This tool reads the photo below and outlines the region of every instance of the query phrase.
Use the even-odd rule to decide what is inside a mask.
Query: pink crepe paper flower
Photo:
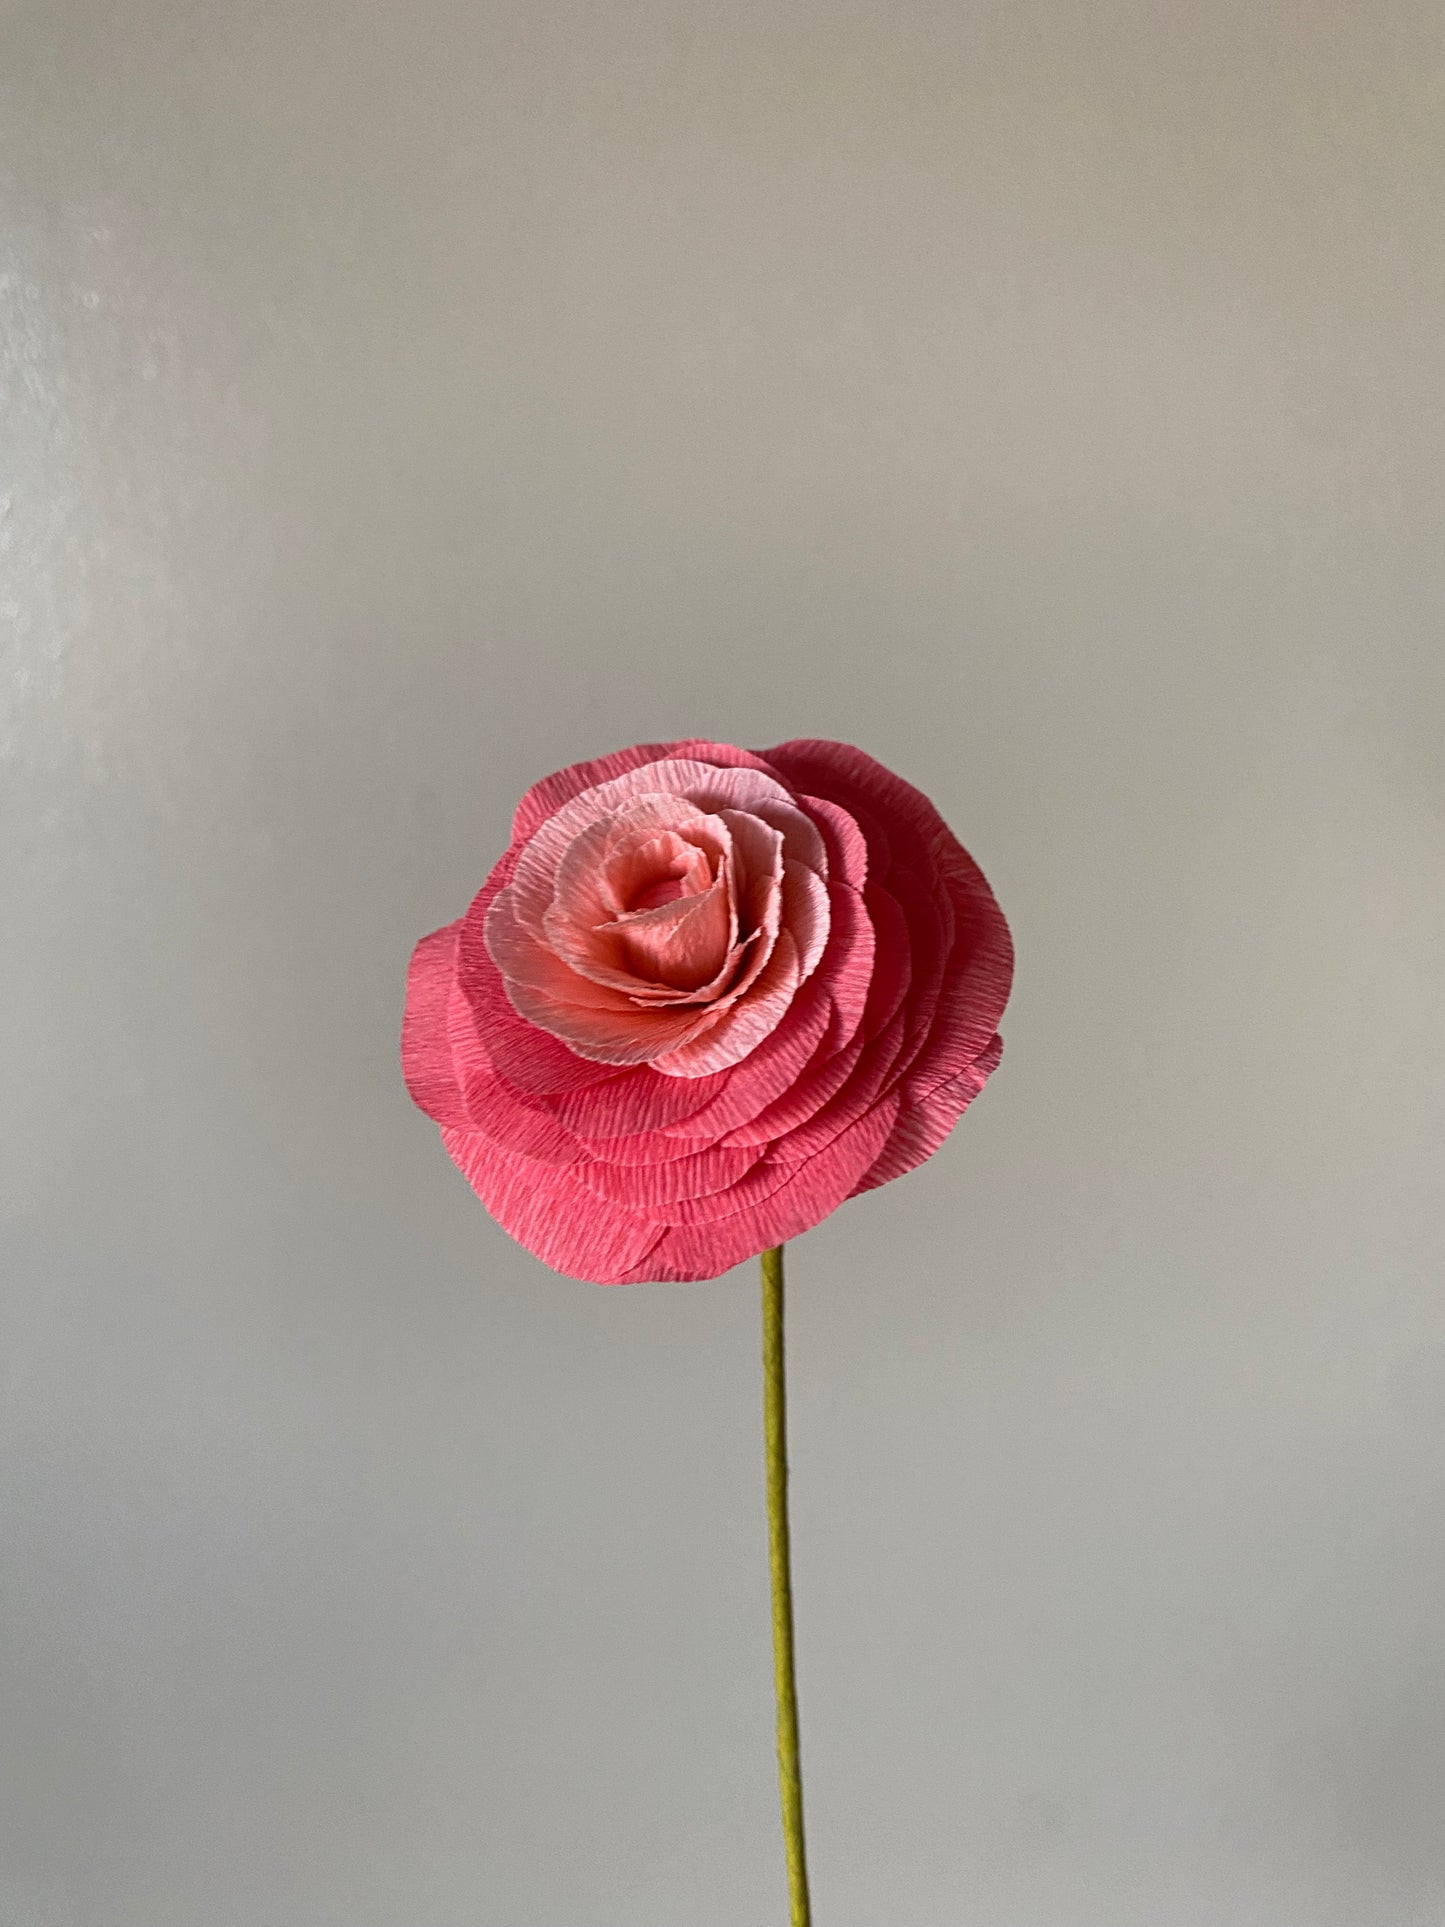
[[[562,770],[529,789],[517,809],[510,846],[464,916],[420,941],[410,964],[402,1042],[403,1073],[415,1102],[440,1125],[445,1148],[502,1227],[555,1270],[596,1283],[708,1279],[813,1227],[844,1200],[915,1168],[936,1149],[1000,1060],[998,1025],[1012,982],[1010,931],[982,874],[923,794],[855,747],[800,739],[761,753],[692,740],[642,745]]]

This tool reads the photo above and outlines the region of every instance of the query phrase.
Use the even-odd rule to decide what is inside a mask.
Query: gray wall
[[[786,1916],[773,1775],[754,1276],[606,1293],[549,1275],[491,1225],[402,1091],[394,1046],[410,942],[459,910],[502,846],[513,798],[558,764],[651,736],[854,739],[928,789],[985,866],[1014,924],[1021,962],[1002,1071],[936,1160],[798,1241],[791,1256],[795,1535],[807,1786],[818,1927],[1436,1927],[1445,1915],[1445,1314],[1442,1183],[1443,43],[1426,0],[1132,4],[461,4],[461,0],[35,0],[3,10],[3,705],[3,1828],[4,1927],[739,1927]]]

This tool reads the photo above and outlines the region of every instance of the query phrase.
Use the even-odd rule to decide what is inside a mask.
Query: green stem
[[[810,1927],[811,1921],[804,1844],[799,1738],[794,1660],[787,1485],[783,1246],[762,1253],[764,1406],[779,1782],[783,1830],[791,1903],[791,1927]]]

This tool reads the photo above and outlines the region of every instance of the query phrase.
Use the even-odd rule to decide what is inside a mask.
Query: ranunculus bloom
[[[643,745],[567,768],[532,787],[516,810],[511,845],[464,916],[419,942],[410,967],[402,1041],[403,1070],[414,1101],[440,1125],[445,1148],[502,1226],[552,1268],[596,1283],[707,1279],[815,1225],[845,1199],[909,1171],[936,1149],[1000,1059],[997,1025],[1011,985],[1012,949],[1007,925],[984,878],[925,796],[855,747],[803,739],[760,753],[702,741]]]

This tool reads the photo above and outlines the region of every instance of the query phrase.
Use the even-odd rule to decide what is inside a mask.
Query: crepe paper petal
[[[866,1035],[876,1035],[893,1017],[902,1005],[913,984],[910,935],[907,920],[895,896],[882,885],[870,880],[863,893],[864,904],[875,934],[875,967],[868,988],[862,1027]]]
[[[514,815],[511,842],[514,848],[528,841],[547,820],[576,795],[644,765],[665,760],[693,760],[717,767],[752,767],[772,774],[763,758],[757,753],[702,739],[691,739],[675,743],[642,744],[598,758],[570,765],[533,785],[523,796]]]
[[[936,1149],[996,1065],[1013,961],[1009,930],[985,879],[927,797],[855,747],[802,738],[761,753],[695,740],[642,745],[560,771],[530,789],[517,808],[511,844],[463,916],[418,944],[409,973],[402,1051],[407,1088],[440,1127],[447,1150],[497,1220],[554,1269],[601,1283],[710,1277],[809,1228],[846,1199],[913,1168]]]
[[[861,892],[869,876],[869,856],[867,840],[856,819],[838,804],[804,793],[798,799],[800,808],[816,826],[823,841],[831,876]]]
[[[602,1283],[616,1282],[641,1263],[662,1238],[662,1227],[637,1213],[610,1204],[583,1186],[567,1167],[545,1166],[482,1136],[443,1129],[443,1145],[482,1202],[504,1230],[544,1262],[565,1274]]]
[[[471,1007],[455,983],[447,1009],[447,1036],[464,1103],[464,1116],[459,1120],[446,1120],[460,1129],[473,1130],[545,1162],[568,1163],[581,1161],[586,1154],[578,1140],[546,1111],[528,1104],[493,1068],[478,1038]]]
[[[726,1072],[707,1078],[668,1078],[647,1065],[625,1073],[614,1082],[545,1098],[546,1108],[568,1129],[582,1136],[612,1137],[624,1134],[660,1133],[704,1110],[729,1080]]]
[[[416,945],[409,965],[402,1040],[402,1060],[405,1082],[414,1103],[440,1125],[458,1126],[467,1122],[466,1107],[447,1032],[447,1007],[455,977],[457,944],[460,925],[459,921],[429,934]]]
[[[720,768],[688,758],[665,758],[633,769],[571,798],[519,849],[512,886],[516,893],[518,915],[533,928],[538,928],[551,900],[556,871],[570,842],[600,819],[625,808],[635,809],[648,799],[680,796],[707,814],[730,808],[746,810],[750,797],[789,803],[789,794],[781,783],[759,771]]]
[[[862,1024],[876,965],[877,934],[863,898],[845,884],[829,885],[830,911],[830,946],[818,975],[826,982],[834,1008],[833,1039],[838,1048],[850,1040]]]
[[[746,813],[777,829],[783,837],[783,855],[788,862],[800,864],[826,882],[830,868],[827,842],[821,826],[802,808],[767,797],[759,797],[749,803]]]
[[[714,1141],[772,1101],[802,1075],[836,1020],[831,995],[820,987],[816,973],[791,1004],[788,1024],[777,1028],[746,1058],[717,1080],[715,1093],[706,1105],[664,1127],[669,1136]]]
[[[911,834],[926,848],[937,834],[951,839],[951,831],[927,796],[859,748],[819,739],[794,739],[764,753],[767,761],[788,782],[802,781],[819,795],[840,802],[863,825],[866,816],[886,837],[889,847],[897,849],[900,836]]]
[[[745,1210],[701,1224],[670,1224],[662,1239],[617,1282],[667,1281],[686,1282],[710,1278],[806,1231],[826,1217],[857,1188],[857,1174],[873,1167],[896,1122],[899,1099],[893,1093],[878,1110],[861,1120],[814,1161],[793,1167],[786,1182]]]
[[[777,1143],[775,1155],[791,1163],[810,1156],[872,1108],[898,1083],[897,1063],[904,1036],[904,1018],[900,1012],[879,1036],[865,1043],[844,1086]]]
[[[582,1058],[606,1065],[625,1066],[648,1062],[674,1050],[711,1024],[712,1009],[691,1004],[642,1003],[581,977],[552,954],[542,952],[515,920],[511,904],[504,899],[495,904],[486,924],[487,945],[502,977],[505,997],[519,1017],[533,1028],[549,1034]]]
[[[656,1060],[655,1069],[666,1074],[688,1078],[727,1070],[752,1053],[765,1037],[781,1023],[802,978],[797,950],[790,932],[781,930],[765,967],[750,987],[750,994],[720,1000],[721,1010],[714,1025]]]
[[[782,884],[782,919],[798,951],[800,977],[805,979],[813,973],[825,949],[831,929],[830,895],[824,876],[799,862],[784,859]]]
[[[584,1059],[549,1034],[519,1016],[506,996],[501,977],[487,950],[484,932],[489,911],[510,877],[512,861],[510,852],[497,866],[462,918],[458,941],[456,977],[472,1008],[479,1039],[495,1069],[519,1090],[550,1093],[571,1091],[618,1076],[617,1069]]]
[[[916,1168],[938,1149],[999,1062],[1002,1054],[1002,1039],[997,1037],[976,1063],[917,1102],[903,1107],[896,1127],[878,1159],[856,1186],[853,1195],[859,1195]]]
[[[719,1142],[728,1146],[781,1145],[831,1099],[852,1075],[867,1042],[860,1033],[838,1051],[819,1051],[780,1098],[754,1116],[730,1130]]]
[[[578,1167],[580,1180],[602,1197],[643,1212],[667,1211],[682,1201],[717,1194],[734,1195],[739,1184],[765,1155],[764,1149],[728,1149],[708,1147],[677,1160],[652,1165],[627,1165],[590,1161]]]
[[[732,981],[739,956],[736,864],[731,836],[724,818],[691,811],[677,825],[663,828],[622,815],[597,823],[572,841],[558,866],[552,901],[542,920],[542,939],[555,955],[577,972],[636,1001],[679,1002],[720,990]],[[691,959],[683,964],[677,953],[679,940]],[[507,963],[493,955],[506,976]]]

